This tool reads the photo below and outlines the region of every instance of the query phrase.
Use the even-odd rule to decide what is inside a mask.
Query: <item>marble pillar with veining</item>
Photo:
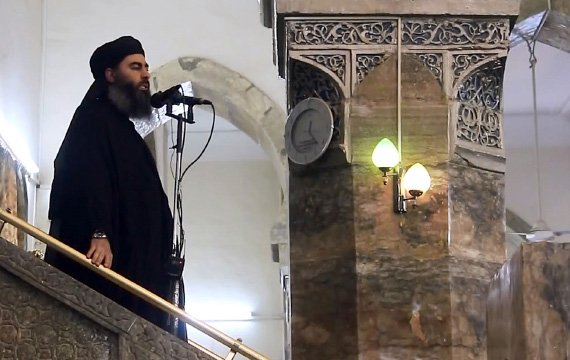
[[[352,176],[349,166],[321,169],[313,173],[290,176],[290,187],[295,190],[290,192],[290,251],[292,326],[292,359],[319,359],[358,360],[356,304],[356,275],[354,241],[354,214],[352,196]]]
[[[570,244],[543,243],[524,244],[497,273],[492,282],[487,301],[488,359],[513,360],[544,360],[567,359],[570,353],[570,271]]]
[[[403,214],[395,214],[392,209],[392,187],[383,185],[379,171],[370,162],[370,150],[381,137],[397,138],[395,76],[396,60],[388,60],[368,75],[351,101],[351,127],[354,161],[355,240],[357,256],[359,354],[364,359],[485,359],[485,301],[487,284],[504,257],[504,215],[502,175],[475,169],[450,156],[448,149],[448,104],[439,82],[414,56],[404,54],[402,86],[402,164],[407,167],[419,161],[429,170],[432,180],[431,189]]]
[[[399,19],[380,17],[376,18],[300,18],[283,19],[287,37],[289,97],[291,107],[305,96],[320,96],[340,118],[336,148],[345,149],[348,164],[332,166],[325,160],[313,164],[299,174],[292,172],[289,179],[291,265],[292,359],[435,359],[486,360],[486,298],[490,280],[505,259],[504,154],[502,147],[502,78],[508,41],[508,21],[503,18],[484,19],[403,17]],[[398,105],[401,109],[401,143],[402,165],[408,167],[420,161],[431,175],[431,189],[400,215],[393,212],[393,176],[384,186],[381,172],[372,164],[371,153],[380,139],[386,136],[398,146]],[[398,101],[398,61],[401,65],[401,102]],[[398,48],[396,38],[401,34],[402,46]],[[402,23],[402,34],[395,30]]]

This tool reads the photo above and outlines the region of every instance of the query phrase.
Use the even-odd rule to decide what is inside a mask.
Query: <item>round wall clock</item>
[[[306,165],[315,161],[323,155],[330,144],[333,134],[334,125],[332,112],[326,102],[318,98],[307,98],[299,103],[292,111],[287,120],[285,128],[285,146],[289,159],[294,163],[302,165]]]

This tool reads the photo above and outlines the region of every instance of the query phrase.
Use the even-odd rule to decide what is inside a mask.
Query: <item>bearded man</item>
[[[90,58],[90,68],[95,80],[75,112],[54,164],[55,170],[50,199],[49,217],[51,221],[50,234],[84,254],[96,266],[102,265],[115,271],[165,299],[169,299],[169,279],[164,268],[172,248],[172,215],[152,156],[144,141],[136,131],[131,118],[145,118],[151,115],[148,65],[145,60],[145,53],[139,41],[128,35],[98,47]],[[47,250],[46,261],[148,320],[166,330],[168,315],[51,249]]]

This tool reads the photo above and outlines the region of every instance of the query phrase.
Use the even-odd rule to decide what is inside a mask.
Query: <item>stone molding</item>
[[[18,343],[15,338],[12,345],[5,344],[0,334],[0,349],[12,347],[18,352],[18,347],[27,353],[37,353],[46,347],[43,338],[60,333],[68,334],[70,339],[75,338],[83,339],[80,345],[70,342],[52,345],[61,350],[59,354],[52,359],[69,359],[66,354],[81,354],[83,350],[78,345],[85,346],[90,341],[87,335],[91,334],[99,339],[103,349],[113,342],[118,344],[118,348],[111,349],[108,356],[102,359],[164,359],[165,354],[171,359],[185,359],[208,360],[213,358],[200,352],[184,342],[136,315],[38,258],[17,248],[3,239],[0,239],[0,273],[1,277],[14,278],[16,286],[5,288],[9,282],[0,282],[0,289],[17,294],[14,298],[4,296],[0,297],[0,310],[7,311],[0,319],[0,329],[4,326],[10,326],[23,335],[28,331],[28,325],[40,318],[47,304],[59,313],[50,315],[54,320],[41,320],[43,329],[40,336],[34,341],[25,341]],[[13,316],[22,317],[23,313],[32,314],[23,321],[5,324],[6,318],[12,311],[6,309],[15,309]],[[23,295],[31,300],[22,308],[19,303]],[[84,325],[81,329],[70,319],[86,319],[80,321]],[[47,299],[38,303],[40,296]],[[145,354],[138,357],[132,354]],[[94,358],[89,355],[83,358]],[[34,296],[33,292],[41,293]],[[73,334],[78,331],[83,333]]]
[[[424,0],[420,1],[408,0],[364,0],[354,1],[338,0],[316,1],[294,0],[277,0],[275,5],[277,15],[294,14],[321,14],[332,16],[339,14],[351,14],[355,15],[380,14],[423,15],[427,14],[436,15],[444,14],[451,15],[487,15],[517,17],[521,0],[503,0],[499,1],[493,0],[462,1],[452,0]]]
[[[460,148],[488,155],[484,161],[478,163],[477,157],[472,159],[477,167],[486,168],[490,159],[498,162],[488,169],[504,171],[504,157],[502,123],[502,85],[506,54],[508,49],[510,20],[506,18],[448,18],[439,22],[436,18],[408,17],[402,19],[402,54],[414,54],[420,63],[427,67],[441,85],[449,101],[451,142],[450,155]],[[297,82],[314,77],[319,79],[318,84],[326,84],[319,72],[330,78],[330,92],[320,86],[318,93],[331,93],[336,85],[342,90],[341,99],[329,104],[340,115],[339,104],[352,97],[366,75],[382,64],[388,57],[397,55],[397,18],[384,17],[372,18],[368,17],[316,18],[285,17],[287,66],[290,77],[294,58],[310,65],[302,79],[290,81],[289,109],[291,109],[303,94],[296,94]],[[338,126],[339,134],[348,131],[342,115]],[[475,96],[473,90],[484,88],[484,94]]]

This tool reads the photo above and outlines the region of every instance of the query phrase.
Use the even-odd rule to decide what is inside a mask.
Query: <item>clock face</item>
[[[323,100],[316,98],[310,98],[302,101],[292,111],[287,121],[285,132],[285,144],[288,156],[292,162],[304,165],[313,162],[323,155],[331,141],[333,132],[333,121],[332,114],[328,105]]]

